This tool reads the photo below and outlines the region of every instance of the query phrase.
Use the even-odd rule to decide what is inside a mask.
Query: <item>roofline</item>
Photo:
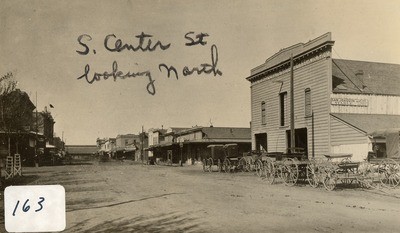
[[[332,58],[333,60],[346,61],[358,62],[371,63],[385,64],[390,65],[399,65],[400,67],[400,64],[396,63],[392,63],[380,62],[370,61],[360,60],[346,59],[336,58]]]
[[[339,121],[344,123],[354,128],[362,133],[365,133],[363,134],[367,135],[367,132],[355,126],[340,118],[332,114],[336,114],[334,113],[330,113],[330,115],[334,117],[339,120]],[[352,114],[350,113],[343,113],[346,114]]]
[[[387,94],[377,93],[361,92],[344,92],[336,91],[332,91],[332,94],[344,94],[361,95],[372,95],[387,96],[400,97],[400,95],[392,94]]]
[[[322,47],[322,48],[328,45],[333,46],[334,42],[331,38],[331,33],[329,32],[320,36],[305,43],[298,43],[290,46],[281,50],[270,57],[262,64],[250,70],[250,72],[256,72],[256,73],[254,73],[247,77],[246,80],[250,81],[258,75],[268,71],[272,70],[289,62],[290,62],[290,56],[282,61],[276,64],[269,67],[267,66],[267,62],[272,60],[276,57],[284,52],[288,51],[302,45],[304,49],[305,48],[313,44],[324,38],[326,38],[326,40],[320,43],[316,44],[316,45],[298,53],[293,55],[293,59],[294,61],[299,59],[299,58],[312,51]],[[261,71],[257,72],[258,69],[261,69]],[[265,69],[262,69],[264,67],[262,66],[266,66]]]
[[[71,146],[76,147],[97,147],[97,145],[65,145],[65,147],[73,147]]]
[[[176,133],[176,135],[180,136],[181,135],[189,134],[189,133],[197,131],[201,131],[205,128],[209,128],[224,129],[247,129],[251,130],[251,128],[249,127],[213,127],[215,126],[211,127],[206,127],[198,126],[200,127],[195,127],[190,129],[181,131]]]

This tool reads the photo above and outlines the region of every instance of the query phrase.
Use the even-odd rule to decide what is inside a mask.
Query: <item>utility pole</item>
[[[294,152],[295,142],[295,135],[294,112],[294,73],[293,69],[294,64],[293,59],[293,54],[291,54],[290,63],[290,116],[291,120],[290,125],[290,139],[291,137],[290,144],[291,151],[292,153]]]
[[[34,153],[35,153],[34,157],[35,167],[38,167],[39,165],[39,157],[37,153],[38,136],[38,113],[37,96],[37,92],[36,90],[35,95],[36,108],[35,115],[35,129],[36,127],[35,132],[35,148]]]
[[[140,154],[141,153],[140,155],[142,163],[143,163],[144,159],[144,154],[143,150],[144,144],[144,126],[142,125],[141,140],[141,150]]]

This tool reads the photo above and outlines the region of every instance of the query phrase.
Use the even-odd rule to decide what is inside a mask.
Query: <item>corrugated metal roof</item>
[[[332,75],[333,93],[356,93],[375,94],[396,95],[400,95],[400,65],[398,64],[381,63],[373,62],[359,61],[339,59],[332,59],[333,62],[332,67]]]
[[[332,113],[331,115],[362,131],[366,133],[375,131],[376,130],[394,128],[400,128],[400,115],[394,115],[372,114],[360,114],[340,113]]]

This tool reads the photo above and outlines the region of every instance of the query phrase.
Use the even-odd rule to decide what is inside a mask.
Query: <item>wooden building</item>
[[[86,161],[95,159],[95,156],[98,150],[97,146],[95,145],[66,145],[65,148],[65,150],[68,155],[72,160],[77,161]]]
[[[331,33],[327,33],[306,43],[300,43],[280,50],[260,65],[251,70],[251,75],[246,78],[251,84],[251,133],[253,150],[262,150],[270,152],[285,152],[290,145],[291,103],[291,67],[293,67],[293,100],[295,139],[295,146],[304,148],[309,157],[321,157],[325,154],[334,153],[353,153],[353,160],[363,160],[378,142],[371,140],[367,133],[375,130],[385,128],[400,128],[400,65],[371,62],[332,59],[332,49],[334,42],[331,38]]]
[[[158,144],[149,145],[148,150],[153,152],[154,159],[161,161],[169,161],[176,164],[182,161],[182,163],[193,164],[197,161],[201,161],[205,158],[208,158],[210,152],[207,146],[213,144],[222,144],[234,143],[238,144],[239,153],[249,152],[251,148],[250,128],[226,127],[208,127],[197,126],[190,128],[178,128],[174,127],[170,128],[163,133],[162,140],[160,140]]]

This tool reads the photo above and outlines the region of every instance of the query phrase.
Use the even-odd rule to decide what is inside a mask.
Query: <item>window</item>
[[[306,88],[308,89],[305,89],[305,116],[307,117],[312,116],[312,112],[311,99],[311,92],[310,88]]]
[[[287,92],[284,92],[279,94],[280,104],[280,126],[285,126],[285,106],[286,108],[285,104],[287,97]]]
[[[266,124],[266,114],[265,103],[263,100],[261,103],[261,118],[262,124]]]

